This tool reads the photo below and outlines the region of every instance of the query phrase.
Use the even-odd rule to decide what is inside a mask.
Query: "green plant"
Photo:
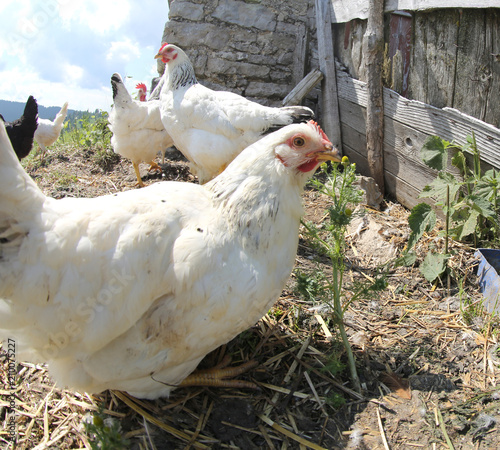
[[[326,403],[334,409],[338,409],[345,405],[346,401],[343,395],[334,391],[331,391],[327,397],[326,399]]]
[[[311,184],[319,191],[332,199],[332,204],[328,209],[328,221],[319,227],[310,222],[303,223],[313,243],[322,250],[322,254],[329,257],[332,267],[332,275],[331,279],[318,272],[309,278],[300,273],[296,284],[305,295],[327,303],[332,311],[332,321],[338,328],[347,356],[351,379],[356,390],[361,391],[360,383],[356,368],[354,356],[347,336],[343,320],[344,314],[351,302],[364,295],[377,284],[369,286],[363,285],[356,286],[348,299],[343,292],[343,278],[346,267],[344,259],[344,251],[346,246],[345,237],[346,230],[353,217],[352,208],[361,201],[361,192],[353,184],[355,180],[355,164],[350,164],[348,159],[344,157],[341,164],[334,164],[331,171],[327,172],[323,166],[319,176],[311,180]],[[326,178],[326,182],[320,181],[320,178]]]
[[[442,253],[428,252],[420,269],[427,280],[433,282],[445,272],[450,255],[448,246],[450,238],[460,241],[472,241],[476,247],[479,242],[499,239],[500,223],[498,217],[500,211],[498,201],[500,181],[500,174],[494,169],[481,173],[480,156],[474,133],[471,134],[463,146],[443,140],[437,136],[429,136],[421,150],[422,160],[431,168],[438,171],[436,179],[423,188],[420,198],[435,198],[436,206],[440,207],[445,217],[445,227],[444,231],[445,247]],[[435,228],[437,220],[436,213],[427,203],[420,203],[413,208],[409,217],[409,223],[411,230],[407,251],[411,250],[422,236]],[[450,150],[454,152],[450,163],[459,170],[461,178],[448,171],[447,163]],[[472,155],[472,170],[467,164],[466,153]]]
[[[121,428],[119,422],[115,419],[110,417],[106,417],[100,409],[99,412],[95,413],[91,422],[85,421],[84,425],[86,433],[89,438],[89,442],[92,450],[124,450],[130,448],[130,442],[121,435]]]
[[[62,137],[63,142],[84,147],[98,147],[105,149],[110,147],[111,139],[112,134],[108,126],[108,113],[105,111],[97,111],[93,114],[87,113],[78,118],[72,123],[66,122],[63,130]]]

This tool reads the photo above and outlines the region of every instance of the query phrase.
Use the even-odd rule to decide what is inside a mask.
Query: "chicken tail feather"
[[[114,73],[111,78],[111,82],[113,94],[113,99],[114,105],[120,106],[121,105],[132,102],[133,100],[131,96],[127,90],[123,82],[121,77],[118,73]]]
[[[62,129],[63,125],[63,123],[67,115],[68,106],[68,102],[65,102],[63,106],[59,112],[54,120],[54,125],[59,131],[59,133]]]
[[[285,117],[287,119],[283,121],[281,120],[273,124],[266,130],[266,134],[276,131],[282,128],[287,125],[294,123],[305,123],[314,118],[314,112],[310,108],[303,106],[286,106],[279,109],[281,113],[279,118]]]

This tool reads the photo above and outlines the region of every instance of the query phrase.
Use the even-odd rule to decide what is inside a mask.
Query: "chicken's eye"
[[[295,137],[293,141],[293,144],[297,147],[302,147],[305,143],[305,139],[301,137]]]

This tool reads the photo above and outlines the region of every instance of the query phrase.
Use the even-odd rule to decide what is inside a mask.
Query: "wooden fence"
[[[468,134],[474,131],[485,168],[494,167],[500,169],[500,46],[500,1],[486,0],[471,2],[463,0],[386,0],[383,15],[382,37],[384,46],[378,53],[381,80],[384,84],[382,110],[373,107],[373,93],[377,85],[370,76],[371,69],[367,63],[366,40],[373,39],[373,26],[370,30],[370,6],[379,0],[316,0],[319,56],[332,51],[339,62],[334,77],[320,67],[323,73],[323,122],[327,124],[327,133],[340,141],[344,154],[357,163],[361,173],[372,175],[376,179],[367,149],[373,148],[377,133],[367,133],[367,111],[383,114],[383,133],[378,133],[382,145],[383,171],[382,176],[385,192],[409,208],[421,201],[418,196],[424,186],[435,178],[436,173],[423,164],[419,155],[423,143],[429,135],[438,135],[444,139],[463,144]],[[326,16],[331,23],[331,27],[322,26]]]

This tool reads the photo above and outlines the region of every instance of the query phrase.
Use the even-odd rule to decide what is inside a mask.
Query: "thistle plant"
[[[350,303],[361,296],[366,289],[357,289],[348,300],[342,288],[346,266],[344,256],[346,245],[345,235],[347,228],[353,217],[352,208],[360,202],[362,195],[361,191],[354,186],[356,165],[350,163],[348,158],[344,156],[340,164],[334,164],[330,172],[325,171],[324,165],[319,175],[324,174],[327,182],[322,182],[318,177],[310,181],[316,190],[332,199],[332,204],[328,209],[329,220],[320,227],[310,222],[303,223],[312,241],[313,245],[329,258],[332,266],[332,275],[331,279],[323,274],[318,278],[321,282],[321,288],[318,287],[318,283],[306,279],[302,273],[298,280],[310,296],[312,292],[316,298],[328,304],[332,312],[332,320],[338,329],[347,354],[352,383],[357,391],[361,391],[360,383],[356,368],[355,360],[344,325],[344,315]]]

